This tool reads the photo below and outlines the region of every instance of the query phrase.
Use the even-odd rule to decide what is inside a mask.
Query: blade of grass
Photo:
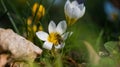
[[[45,9],[45,14],[43,18],[42,17],[41,22],[45,22],[49,22],[50,16],[49,15],[49,11],[50,9],[53,5],[55,1],[56,0],[52,0],[51,4],[48,6],[45,7],[49,7]],[[45,31],[46,29],[47,31],[47,27],[48,23],[44,23],[43,27]],[[43,2],[43,1],[42,0],[42,2]],[[41,23],[41,24],[42,24],[43,23]]]
[[[7,11],[7,14],[14,28],[16,32],[16,33],[20,34],[17,28],[15,23],[7,9],[5,4],[3,0],[1,0],[2,5],[5,11],[6,13]]]
[[[101,30],[97,39],[96,42],[97,51],[99,51],[100,44],[102,39],[102,36],[104,32],[105,31]]]
[[[15,12],[20,20],[20,22],[24,22],[23,18],[22,17],[17,9],[14,4],[12,4],[10,0],[7,0],[9,5],[10,5],[11,9]]]

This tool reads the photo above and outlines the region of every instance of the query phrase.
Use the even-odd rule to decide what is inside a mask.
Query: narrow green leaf
[[[15,30],[18,34],[20,34],[18,29],[17,29],[16,25],[9,12],[7,12],[7,14]],[[3,0],[1,0],[1,2],[3,6],[5,11],[8,11],[6,6]]]

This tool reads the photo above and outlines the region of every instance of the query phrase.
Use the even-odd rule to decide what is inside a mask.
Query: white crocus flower
[[[60,21],[58,25],[56,27],[56,25],[52,20],[49,24],[48,29],[49,34],[43,31],[36,32],[37,37],[42,40],[45,41],[43,45],[43,48],[45,48],[49,50],[51,50],[53,46],[54,47],[57,49],[63,48],[65,44],[64,41],[65,40],[67,39],[68,33],[69,32],[65,33],[67,26],[66,22],[64,21]]]
[[[83,16],[85,12],[85,7],[83,3],[79,4],[76,0],[71,2],[68,0],[67,0],[66,5],[65,3],[64,9],[67,21],[68,21],[68,25],[74,24],[77,20]]]

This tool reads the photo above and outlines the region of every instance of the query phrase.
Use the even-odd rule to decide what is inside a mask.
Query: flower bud
[[[45,9],[43,5],[38,5],[40,4],[36,3],[33,5],[32,12],[34,17],[36,13],[36,19],[38,20],[45,15]]]
[[[67,22],[68,22],[68,25],[72,25],[73,24],[80,18],[84,15],[85,11],[85,7],[83,3],[81,3],[79,4],[76,0],[72,2],[71,2],[68,0],[67,1],[64,7],[64,10]]]

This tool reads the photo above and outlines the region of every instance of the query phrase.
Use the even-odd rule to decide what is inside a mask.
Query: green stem
[[[102,36],[104,32],[105,31],[101,30],[98,37],[96,41],[97,51],[99,51],[100,44],[102,39]]]
[[[18,34],[20,34],[15,24],[15,23],[12,18],[9,12],[7,12],[7,14],[15,30]],[[4,0],[1,0],[1,2],[3,6],[3,7],[5,10],[5,12],[8,11],[6,7],[4,2],[2,1]]]

